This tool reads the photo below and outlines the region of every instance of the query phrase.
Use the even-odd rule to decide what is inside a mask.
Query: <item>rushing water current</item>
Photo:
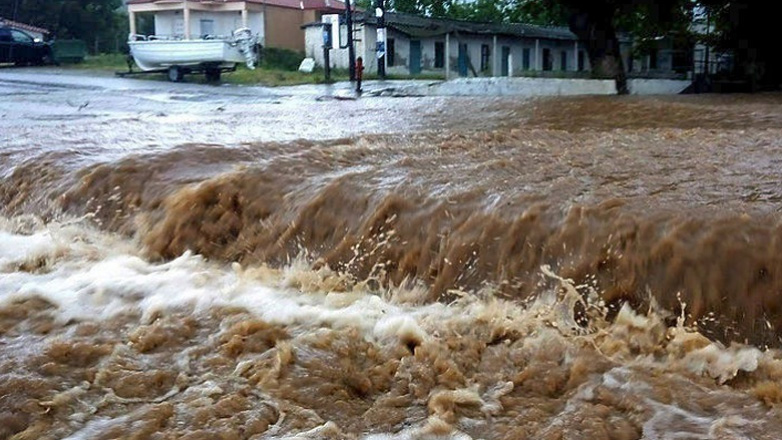
[[[55,117],[9,125],[0,152],[0,439],[436,439],[782,439],[782,95],[752,97],[568,98],[521,101],[502,100],[378,98],[355,102],[268,102],[258,134],[218,135],[237,118],[250,125],[253,117],[230,110],[206,120],[196,112],[158,131],[155,121],[104,114],[85,119]],[[298,121],[304,111],[313,132],[344,110],[369,121],[364,111],[380,115],[371,127],[285,137]],[[163,145],[134,147],[127,129],[147,134]],[[401,114],[409,129],[392,124]],[[113,98],[92,96],[106,105]]]

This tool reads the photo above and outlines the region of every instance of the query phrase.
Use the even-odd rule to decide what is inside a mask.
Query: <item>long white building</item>
[[[387,73],[401,75],[441,75],[447,78],[461,76],[588,76],[590,71],[589,58],[585,48],[568,28],[517,24],[478,23],[454,20],[436,19],[398,13],[386,13],[386,55]],[[633,55],[631,38],[625,35],[620,38],[622,55],[628,72],[641,76],[666,77],[675,76],[673,51],[665,39],[656,44],[658,48],[641,56]],[[357,56],[363,57],[366,72],[377,72],[376,44],[377,40],[377,20],[366,13],[357,13],[354,22],[354,37]],[[317,65],[323,65],[323,22],[305,24],[305,50],[307,56],[315,59]],[[331,67],[348,68],[348,49],[334,49],[330,51]],[[342,45],[347,33],[343,19],[341,27]]]

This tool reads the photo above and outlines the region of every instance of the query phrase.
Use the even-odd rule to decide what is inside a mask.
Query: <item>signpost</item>
[[[333,46],[332,41],[332,24],[324,21],[323,26],[323,47],[324,67],[325,81],[328,82],[330,81],[330,50]]]
[[[386,70],[385,66],[386,54],[386,40],[385,13],[385,0],[377,0],[377,6],[375,12],[377,20],[377,50],[376,48],[377,56],[378,75],[381,80],[386,79]]]
[[[328,15],[323,15],[321,20],[323,24],[322,30],[323,34],[322,36],[323,40],[324,71],[326,81],[330,81],[331,68],[330,57],[331,49],[341,49],[340,26],[340,16],[336,14],[330,14]]]

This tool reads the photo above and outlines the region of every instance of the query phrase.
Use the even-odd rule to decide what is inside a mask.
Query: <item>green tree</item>
[[[782,2],[776,1],[748,0],[699,0],[699,4],[703,9],[704,14],[708,14],[709,20],[715,27],[710,39],[706,42],[734,55],[732,76],[747,82],[752,90],[767,89],[779,89],[782,84],[782,58],[779,54],[778,39],[774,33],[782,13]]]
[[[49,29],[55,37],[65,39],[70,38],[83,39],[94,49],[105,52],[112,51],[117,48],[117,42],[124,42],[127,36],[128,28],[127,17],[121,10],[122,0],[11,0],[0,3],[0,16]]]
[[[618,93],[628,93],[627,80],[619,43],[619,34],[626,32],[633,35],[636,54],[651,50],[660,36],[673,37],[678,47],[690,47],[697,40],[735,54],[734,75],[747,79],[754,88],[778,87],[782,81],[782,62],[773,33],[782,12],[782,2],[761,0],[387,0],[389,10],[435,17],[443,17],[483,22],[515,22],[535,24],[568,26],[583,44],[590,60],[593,77],[616,79]],[[704,36],[692,32],[694,11],[699,8],[708,13],[715,28],[708,41],[704,41]]]

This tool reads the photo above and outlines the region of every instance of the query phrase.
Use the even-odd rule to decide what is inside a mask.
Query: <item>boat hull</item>
[[[147,41],[129,41],[130,52],[139,68],[145,71],[164,69],[173,66],[196,66],[208,64],[223,68],[232,68],[238,63],[244,62],[245,58],[236,44],[223,40],[151,40]]]

